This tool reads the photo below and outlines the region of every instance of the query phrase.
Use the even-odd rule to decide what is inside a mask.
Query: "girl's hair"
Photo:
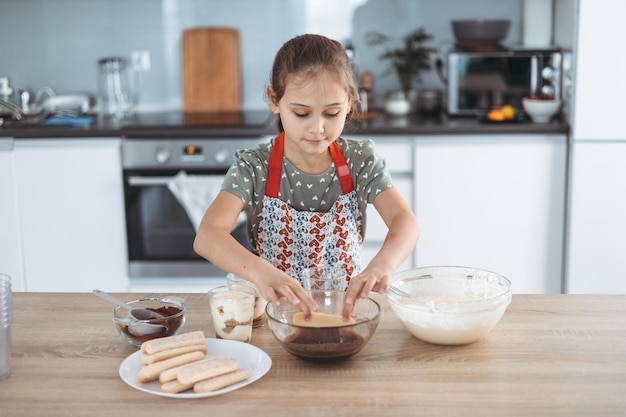
[[[285,43],[279,50],[275,57],[270,77],[271,85],[275,94],[276,103],[284,96],[288,77],[293,75],[304,76],[313,76],[323,70],[334,73],[344,85],[348,96],[352,100],[353,106],[359,102],[359,93],[351,62],[344,48],[339,42],[320,35],[312,34],[304,34],[293,38]],[[280,132],[284,130],[279,115],[277,125]],[[349,112],[349,118],[353,112]]]

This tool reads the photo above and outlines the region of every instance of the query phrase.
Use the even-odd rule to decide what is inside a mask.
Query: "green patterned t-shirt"
[[[258,218],[261,213],[267,177],[270,152],[276,138],[251,149],[238,150],[235,154],[235,161],[226,174],[222,186],[222,190],[232,193],[242,200],[247,217],[248,233],[252,246],[256,248],[256,237],[258,225]],[[357,141],[340,137],[337,141],[350,170],[362,218],[363,233],[365,233],[367,204],[372,202],[379,193],[393,186],[385,160],[376,153],[375,144],[372,140]],[[279,198],[298,210],[325,212],[329,210],[342,192],[333,162],[324,173],[312,175],[301,172],[283,156],[283,162]]]

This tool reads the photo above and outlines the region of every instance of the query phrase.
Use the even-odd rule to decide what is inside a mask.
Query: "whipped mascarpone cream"
[[[250,294],[240,290],[233,289],[223,292],[212,294],[210,302],[211,313],[213,317],[213,322],[217,337],[223,339],[236,340],[244,342],[250,342],[251,338],[253,317],[254,313],[254,294]]]

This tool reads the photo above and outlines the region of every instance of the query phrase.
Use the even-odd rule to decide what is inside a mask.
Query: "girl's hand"
[[[387,293],[388,288],[389,276],[382,268],[377,268],[371,264],[358,275],[351,278],[345,295],[342,315],[345,319],[349,318],[356,302],[360,299],[367,299],[371,291],[377,292],[381,294]]]
[[[269,302],[279,305],[282,297],[286,298],[303,313],[306,320],[311,316],[311,311],[318,311],[318,305],[301,286],[298,280],[293,278],[282,271],[272,267],[273,271],[256,279],[254,283],[260,291],[262,296]]]

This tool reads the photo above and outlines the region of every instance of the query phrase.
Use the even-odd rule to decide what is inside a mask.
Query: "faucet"
[[[4,99],[5,98],[0,97],[0,105],[1,105],[11,110],[12,114],[12,118],[15,120],[21,120],[25,115],[21,107],[18,106],[9,101]]]
[[[50,98],[56,95],[55,91],[51,88],[46,86],[39,89],[36,94],[34,105],[31,105],[29,91],[22,89],[18,90],[19,94],[20,106],[0,96],[0,105],[8,108],[11,112],[12,119],[18,121],[27,121],[38,122],[44,119],[48,115],[49,111],[43,103],[42,97],[47,96]]]
[[[42,97],[45,95],[49,96],[47,97],[52,97],[56,95],[55,91],[50,87],[46,86],[37,90],[35,97],[35,103],[41,103],[43,102]]]

